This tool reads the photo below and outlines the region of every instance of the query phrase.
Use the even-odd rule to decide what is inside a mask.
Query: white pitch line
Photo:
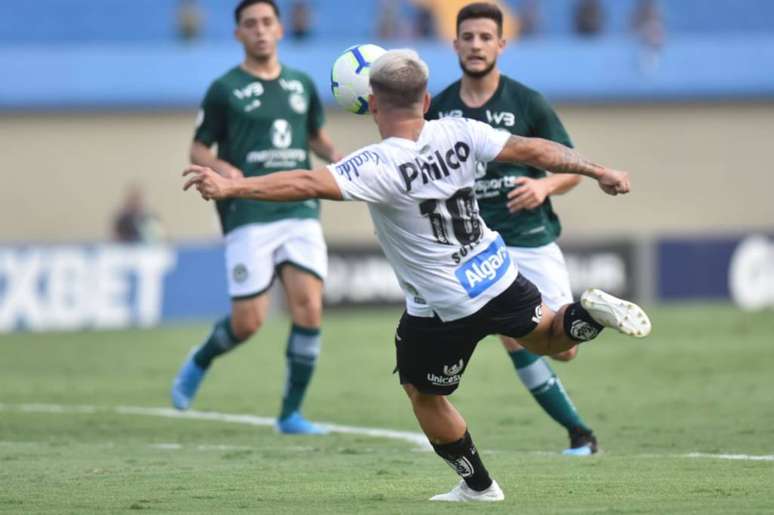
[[[164,450],[179,450],[183,448],[182,444],[176,443],[157,443],[155,444],[149,444],[148,447],[153,449]]]
[[[707,458],[716,459],[733,460],[756,461],[774,461],[774,455],[758,455],[736,454],[714,454],[694,452],[688,454],[680,455],[681,457],[692,458]]]
[[[111,412],[123,415],[153,416],[167,418],[202,420],[266,427],[275,427],[275,418],[239,414],[230,414],[215,412],[189,411],[182,412],[169,408],[139,407],[128,406],[106,407],[83,405],[35,404],[0,404],[0,411],[17,411],[33,413],[76,414],[94,414],[100,412]],[[386,429],[339,425],[331,423],[319,423],[331,432],[390,439],[408,442],[424,450],[430,450],[431,447],[425,435],[417,432],[399,431]],[[774,461],[774,455],[718,454],[694,452],[686,454],[665,454],[643,455],[641,457],[694,458],[712,459],[754,461]],[[174,444],[156,444],[159,448],[172,449]],[[554,455],[559,453],[541,453],[539,454]]]
[[[182,412],[171,408],[149,407],[123,406],[101,408],[97,406],[80,405],[26,404],[12,405],[0,403],[0,410],[16,410],[24,412],[41,413],[57,413],[92,414],[102,411],[112,412],[123,415],[153,416],[167,418],[198,420],[205,420],[265,427],[274,427],[276,422],[275,418],[263,417],[251,415],[196,411],[186,411]],[[430,450],[431,447],[425,435],[417,432],[400,431],[378,428],[372,428],[342,425],[330,423],[318,423],[329,432],[390,439],[408,442],[424,450]]]

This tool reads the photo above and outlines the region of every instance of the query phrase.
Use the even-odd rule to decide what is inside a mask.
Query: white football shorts
[[[289,219],[263,224],[251,224],[239,227],[228,233],[225,238],[225,256],[229,295],[234,300],[255,297],[265,292],[270,288],[279,269],[285,265],[294,266],[324,280],[327,273],[327,250],[319,220],[313,219]]]
[[[525,247],[508,247],[511,258],[515,263],[519,272],[536,286],[542,295],[544,303],[555,312],[563,305],[573,302],[569,276],[563,254],[557,243],[553,242],[544,246],[531,248]]]

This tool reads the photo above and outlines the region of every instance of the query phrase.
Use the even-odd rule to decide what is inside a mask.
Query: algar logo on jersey
[[[503,277],[511,266],[511,259],[502,237],[499,236],[484,250],[467,261],[454,272],[456,276],[470,298],[475,298]]]
[[[465,142],[456,142],[452,148],[445,151],[441,151],[428,149],[425,157],[416,159],[399,165],[398,169],[405,183],[406,192],[410,192],[413,183],[420,178],[423,185],[449,176],[452,170],[458,170],[467,161],[470,156],[470,148]]]

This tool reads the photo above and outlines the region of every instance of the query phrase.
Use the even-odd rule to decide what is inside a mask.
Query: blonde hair
[[[394,108],[403,109],[412,108],[423,101],[429,77],[429,69],[427,65],[414,50],[408,49],[389,50],[381,56],[371,65],[370,76],[370,84],[375,95],[382,101]]]

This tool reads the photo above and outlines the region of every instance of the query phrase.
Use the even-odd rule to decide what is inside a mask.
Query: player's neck
[[[241,65],[242,69],[252,75],[263,80],[272,80],[278,78],[281,72],[281,65],[276,54],[275,54],[265,59],[257,59],[248,55],[245,58]]]
[[[501,74],[497,68],[493,68],[491,72],[482,77],[474,77],[463,73],[461,82],[460,95],[461,99],[466,106],[473,108],[481,107],[489,101],[495,93],[499,85]]]
[[[422,117],[394,115],[386,119],[382,119],[378,124],[378,128],[383,140],[392,137],[414,141],[418,140],[424,126],[425,121]]]

